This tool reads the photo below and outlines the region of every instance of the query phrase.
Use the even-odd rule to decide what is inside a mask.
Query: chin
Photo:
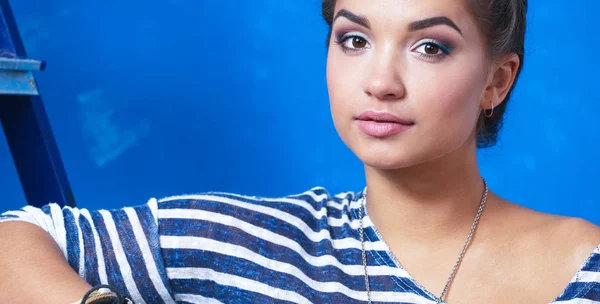
[[[394,152],[389,151],[381,152],[370,151],[370,149],[366,149],[366,151],[355,153],[360,160],[367,166],[382,170],[393,170],[406,168],[417,165],[423,162],[421,155],[410,153],[410,151]]]
[[[450,149],[446,146],[433,143],[427,143],[423,141],[412,141],[408,138],[397,138],[393,141],[376,141],[360,139],[354,140],[348,146],[361,161],[367,166],[378,169],[385,170],[392,170],[403,169],[416,166],[430,162],[442,157],[448,153]]]
[[[396,170],[408,168],[419,164],[421,162],[413,162],[401,159],[394,159],[390,160],[382,159],[374,159],[372,160],[368,159],[363,161],[364,164],[369,167],[381,170]]]
[[[416,144],[407,144],[405,145],[393,145],[389,146],[385,149],[377,149],[377,145],[362,145],[356,149],[352,149],[357,157],[367,166],[381,170],[395,170],[415,167],[426,164],[432,164],[447,157],[451,160],[456,161],[458,156],[461,159],[469,156],[468,149],[469,145],[455,147],[454,145],[428,145],[420,146]],[[461,147],[467,149],[460,149]]]

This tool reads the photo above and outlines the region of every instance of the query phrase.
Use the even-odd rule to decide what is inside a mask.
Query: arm
[[[0,223],[0,259],[0,291],[0,303],[37,303],[62,304],[71,303],[81,298],[91,286],[87,283],[70,267],[58,246],[49,234],[38,226],[25,222],[12,221],[10,222]]]
[[[0,215],[0,248],[10,248],[4,251],[0,250],[0,290],[12,290],[8,293],[0,292],[0,303],[71,303],[81,298],[90,287],[101,284],[111,285],[123,295],[133,299],[135,303],[175,303],[171,297],[165,269],[162,262],[162,255],[159,240],[157,213],[157,201],[153,199],[143,205],[114,210],[101,210],[93,211],[50,204],[40,208],[26,206],[22,210],[10,211]],[[33,297],[27,301],[24,297]]]

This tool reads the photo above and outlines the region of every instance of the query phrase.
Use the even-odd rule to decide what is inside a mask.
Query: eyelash
[[[429,60],[440,59],[448,55],[452,52],[453,48],[449,44],[430,39],[429,39],[422,42],[416,47],[410,50],[413,51],[424,46],[428,45],[432,45],[439,48],[442,53],[437,55],[427,54],[421,52],[417,52],[420,57]],[[356,34],[345,34],[337,37],[335,42],[341,49],[345,53],[357,53],[364,49],[349,48],[344,45],[349,39],[358,38],[365,40],[367,44],[371,45],[370,44],[367,39],[360,35]]]
[[[435,40],[434,40],[429,39],[422,42],[416,47],[412,49],[413,51],[421,47],[429,45],[432,45],[438,48],[443,53],[435,55],[422,53],[421,52],[417,52],[420,57],[430,60],[436,59],[440,59],[443,57],[447,56],[452,52],[453,48],[447,43],[440,42]]]
[[[344,53],[356,53],[361,51],[362,49],[349,48],[344,45],[349,39],[358,38],[365,40],[369,45],[370,45],[367,39],[360,35],[356,34],[343,34],[345,35],[338,36],[335,42],[341,49]]]

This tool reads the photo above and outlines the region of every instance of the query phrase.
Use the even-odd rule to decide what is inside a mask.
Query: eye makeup
[[[370,48],[370,44],[367,38],[366,39],[363,35],[356,32],[350,32],[350,33],[337,36],[335,43],[340,47],[343,52],[348,53],[357,53],[365,49]]]

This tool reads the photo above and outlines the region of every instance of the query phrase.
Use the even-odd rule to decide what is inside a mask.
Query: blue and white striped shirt
[[[137,303],[365,303],[367,299],[361,253],[358,212],[364,198],[363,192],[331,195],[323,188],[315,188],[304,193],[275,199],[249,197],[225,193],[211,193],[170,197],[159,200],[151,199],[147,204],[115,210],[103,210],[93,211],[50,204],[40,209],[28,206],[18,211],[9,211],[0,216],[0,221],[26,221],[39,226],[54,238],[72,268],[91,285],[110,284],[129,296]],[[365,226],[368,272],[370,276],[371,297],[375,303],[435,303],[435,296],[422,288],[396,261],[366,215]],[[600,248],[596,248],[560,296],[552,303],[600,303]]]

